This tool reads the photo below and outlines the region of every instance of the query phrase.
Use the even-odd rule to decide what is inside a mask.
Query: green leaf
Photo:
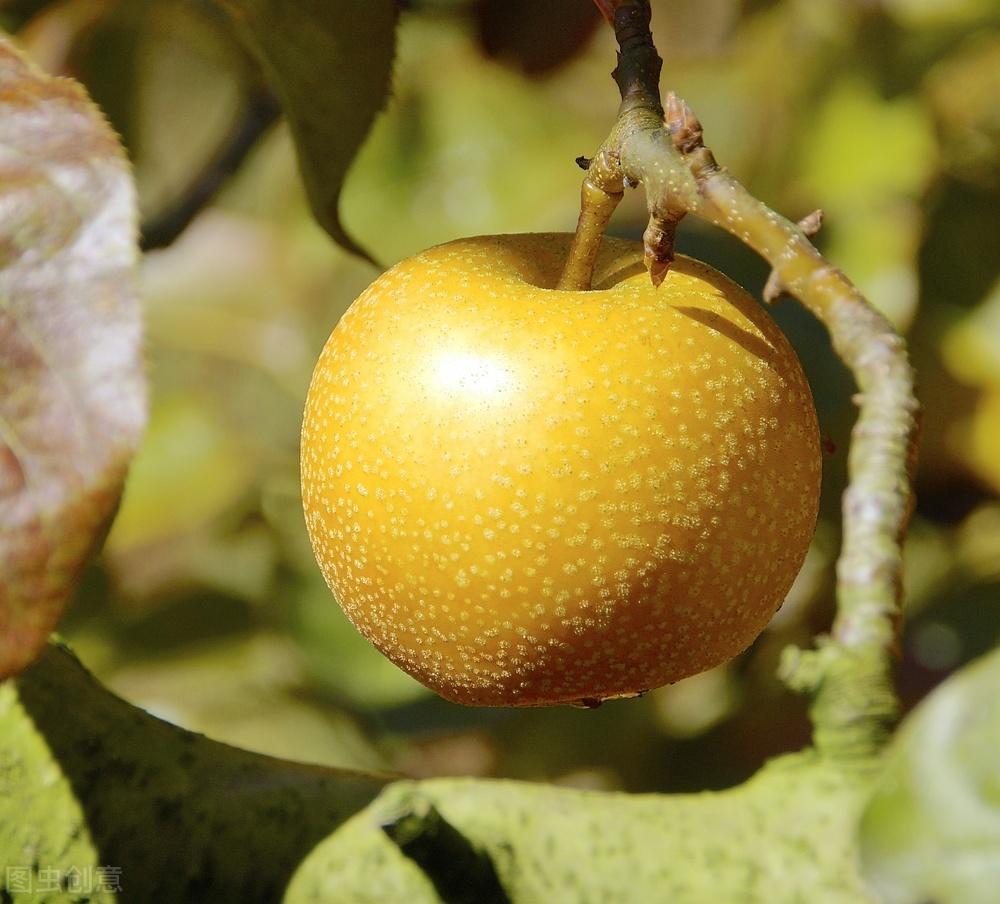
[[[0,41],[0,301],[0,676],[18,672],[34,658],[57,622],[88,553],[100,538],[118,500],[125,472],[146,420],[145,385],[140,351],[141,330],[135,283],[136,245],[135,194],[129,168],[116,136],[76,82],[43,76],[5,38]]]
[[[391,662],[360,634],[349,621],[326,586],[322,581],[311,580],[305,587],[296,602],[293,631],[311,675],[332,694],[341,696],[354,705],[367,709],[379,709],[403,705],[428,696],[430,691]]]
[[[339,199],[345,176],[377,113],[383,107],[390,85],[398,10],[396,0],[301,0],[292,4],[278,0],[221,0],[232,14],[242,35],[260,59],[280,100],[296,145],[300,168],[314,213],[321,226],[345,249],[371,260],[371,256],[352,240],[340,222]]]
[[[68,650],[51,645],[25,673],[0,685],[0,883],[8,882],[3,901],[82,901],[85,897],[63,890],[47,895],[15,895],[10,887],[11,867],[37,887],[45,876],[65,876],[73,867],[92,879],[101,865],[118,866],[124,901],[209,901],[270,902],[280,900],[287,879],[317,842],[371,800],[385,782],[384,777],[284,761],[240,750],[167,724],[127,704],[97,684]],[[88,899],[101,902],[115,899],[109,892]]]
[[[165,395],[154,401],[149,428],[143,446],[135,460],[119,514],[108,539],[108,549],[115,551],[145,546],[165,537],[181,534],[209,521],[227,509],[247,490],[253,474],[245,454],[226,430],[217,413],[196,396]]]
[[[909,716],[889,749],[885,773],[863,817],[861,835],[864,871],[885,904],[967,904],[997,901],[1000,878],[1000,650],[994,651],[947,680]]]
[[[601,793],[524,782],[451,779],[387,784],[387,777],[312,766],[247,753],[170,726],[132,707],[101,688],[66,649],[53,646],[24,674],[0,687],[0,877],[5,866],[55,870],[106,864],[120,866],[126,901],[237,901],[434,902],[444,900],[502,900],[495,883],[514,904],[547,901],[702,904],[706,902],[872,904],[857,867],[857,820],[869,796],[878,765],[868,760],[842,766],[811,751],[775,759],[747,783],[723,792],[681,795]],[[466,898],[442,893],[457,882]],[[67,894],[27,900],[74,900]]]
[[[824,252],[829,260],[849,273],[860,289],[901,331],[910,326],[918,301],[916,261],[922,230],[920,201],[938,166],[938,149],[932,121],[924,103],[908,94],[888,99],[881,96],[874,85],[855,74],[838,80],[814,110],[815,120],[804,134],[800,180],[811,204],[823,208],[827,215],[823,226]],[[872,135],[878,135],[878,152],[872,148]]]
[[[724,792],[680,795],[604,793],[517,782],[446,779],[389,785],[376,801],[315,848],[292,878],[285,899],[290,904],[313,901],[363,902],[404,901],[414,904],[436,904],[445,897],[435,892],[455,858],[453,838],[444,849],[425,851],[417,857],[389,837],[384,829],[425,814],[437,814],[464,837],[472,851],[488,855],[512,904],[552,901],[624,904],[734,902],[745,904],[873,904],[856,867],[856,821],[870,788],[870,772],[841,768],[811,752],[775,759],[747,783]]]

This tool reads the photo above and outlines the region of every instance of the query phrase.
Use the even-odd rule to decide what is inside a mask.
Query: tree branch
[[[901,543],[912,505],[911,480],[915,464],[918,406],[904,341],[840,271],[823,259],[801,227],[773,212],[719,165],[703,142],[701,125],[688,106],[671,93],[662,108],[659,101],[659,60],[649,34],[649,0],[624,0],[614,8],[614,24],[620,50],[615,76],[622,98],[618,119],[585,176],[583,210],[564,276],[565,287],[590,288],[599,238],[593,235],[598,218],[588,207],[604,209],[594,199],[601,192],[611,197],[625,184],[644,184],[651,218],[644,236],[646,264],[655,285],[664,277],[673,253],[673,230],[680,218],[690,212],[728,231],[758,252],[772,267],[771,285],[795,296],[828,327],[835,350],[852,371],[860,391],[856,399],[860,409],[849,453],[849,484],[843,499],[844,539],[837,570],[838,609],[831,636],[820,640],[816,651],[786,651],[781,673],[789,686],[813,694],[814,743],[819,751],[842,758],[866,756],[881,747],[897,707],[891,674],[891,656],[901,596]]]
[[[281,109],[274,95],[266,89],[260,88],[249,93],[230,132],[212,157],[171,205],[141,227],[141,249],[147,251],[167,247],[177,239],[203,208],[211,202],[228,179],[235,173],[263,135],[279,118]]]

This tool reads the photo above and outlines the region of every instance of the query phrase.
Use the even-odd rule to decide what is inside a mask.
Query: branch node
[[[652,211],[646,228],[643,235],[644,253],[644,263],[648,271],[653,285],[657,287],[663,282],[674,259],[674,242],[677,224],[682,214],[671,213],[665,214]]]
[[[664,110],[664,123],[670,135],[675,148],[681,153],[686,155],[703,146],[703,129],[700,122],[689,105],[674,92],[670,90],[665,97]]]
[[[781,280],[777,270],[772,269],[764,286],[762,294],[763,300],[769,304],[776,302],[787,290]],[[822,225],[824,215],[822,209],[816,209],[798,221],[798,226],[806,237],[810,238],[818,233]]]
[[[821,649],[815,649],[805,650],[797,646],[792,645],[785,648],[781,653],[778,671],[778,677],[789,689],[800,693],[809,694],[815,691],[822,679],[823,665],[821,658]],[[818,638],[817,643],[822,645],[822,638]]]

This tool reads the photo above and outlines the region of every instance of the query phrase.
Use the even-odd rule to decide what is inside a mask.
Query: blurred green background
[[[774,678],[780,650],[790,643],[806,644],[830,622],[853,387],[817,322],[787,298],[773,311],[797,347],[813,386],[827,449],[823,511],[805,568],[771,627],[747,653],[723,667],[633,700],[596,709],[493,710],[462,708],[439,700],[384,660],[345,621],[312,561],[301,513],[297,467],[298,429],[311,367],[331,328],[377,270],[337,249],[310,218],[287,129],[270,127],[216,198],[170,247],[148,253],[142,266],[153,418],[116,522],[62,629],[85,662],[120,695],[171,721],[249,749],[321,763],[432,775],[509,776],[584,787],[663,791],[727,786],[751,774],[766,758],[809,740],[804,704]],[[794,219],[820,206],[828,216],[818,244],[908,336],[925,409],[917,509],[907,548],[907,615],[901,646],[900,689],[908,709],[953,670],[998,643],[1000,612],[1000,6],[993,0],[653,0],[655,38],[665,59],[664,80],[696,109],[717,157],[769,204]],[[587,0],[412,0],[402,14],[392,95],[348,178],[341,210],[348,229],[386,265],[435,243],[470,234],[573,229],[581,176],[573,158],[594,152],[614,119],[613,36]],[[192,0],[0,1],[0,17],[44,68],[83,80],[125,140],[134,161],[146,223],[173,205],[240,120],[246,99],[260,94],[260,77],[214,4]],[[751,253],[722,234],[687,220],[680,226],[679,248],[714,264],[758,294],[768,271]],[[621,204],[610,232],[638,239],[646,222],[641,189]]]

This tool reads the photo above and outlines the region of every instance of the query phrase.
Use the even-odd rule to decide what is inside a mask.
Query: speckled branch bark
[[[892,653],[901,596],[901,543],[911,508],[918,416],[913,377],[904,342],[840,271],[823,259],[800,227],[770,210],[718,164],[703,143],[701,125],[688,106],[671,93],[661,108],[658,91],[659,65],[649,34],[649,0],[625,0],[614,8],[614,23],[621,50],[615,74],[623,98],[617,122],[587,174],[590,193],[620,191],[623,184],[643,183],[652,219],[645,235],[646,259],[654,283],[661,280],[672,256],[673,225],[688,212],[724,228],[755,250],[773,266],[772,283],[800,300],[827,326],[837,353],[851,369],[858,386],[859,413],[849,453],[849,485],[845,493],[843,546],[837,568],[838,609],[832,632],[811,651],[789,651],[783,660],[782,675],[792,687],[811,693],[815,745],[820,751],[843,758],[865,757],[880,747],[897,710],[892,680]],[[585,242],[576,242],[567,269],[576,287],[589,287],[597,242],[591,222]]]

